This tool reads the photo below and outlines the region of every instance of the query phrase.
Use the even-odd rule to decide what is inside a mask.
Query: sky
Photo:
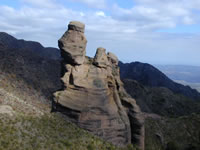
[[[38,41],[46,47],[58,47],[57,42],[67,29],[67,26],[69,22],[74,20],[83,22],[86,26],[85,34],[88,41],[87,46],[87,55],[93,57],[98,47],[103,47],[107,50],[116,54],[121,61],[126,62],[138,61],[153,64],[164,64],[191,65],[200,66],[200,0],[0,0],[0,31],[8,33],[19,39]]]

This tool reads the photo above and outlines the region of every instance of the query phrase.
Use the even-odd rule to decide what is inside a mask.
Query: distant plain
[[[154,65],[171,79],[178,83],[185,85],[187,85],[199,91],[200,93],[200,66],[195,66],[179,65]]]

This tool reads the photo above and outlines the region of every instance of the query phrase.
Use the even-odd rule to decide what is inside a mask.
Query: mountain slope
[[[145,131],[146,143],[145,141],[146,150],[199,150],[200,148],[200,127],[199,129],[200,123],[200,115],[194,114],[186,116],[176,118],[172,118],[164,117],[156,118],[150,117],[146,118],[145,125],[146,133]]]
[[[73,124],[67,121],[62,115],[53,113],[49,113],[51,108],[47,105],[40,103],[36,106],[35,106],[25,99],[20,98],[13,94],[6,91],[0,87],[0,145],[0,149],[5,150],[15,149],[20,150],[28,149],[45,150],[53,150],[55,149],[64,150],[68,149],[73,150],[81,149],[82,150],[91,150],[95,149],[108,150],[106,149],[115,150],[136,150],[131,146],[123,149],[116,147],[112,144],[108,143],[97,137],[92,135],[86,131],[79,128]]]
[[[180,94],[182,94],[188,97],[196,100],[200,100],[200,92],[199,94],[196,90],[192,89],[188,86],[186,86],[176,83],[170,79],[164,74],[156,68],[149,64],[137,62],[128,63],[124,64],[121,62],[119,63],[120,69],[120,74],[122,79],[132,79],[137,81],[143,85],[151,87],[163,87],[167,88],[175,93]]]
[[[57,48],[47,47],[48,48],[43,47],[40,43],[32,41],[19,40],[12,36],[4,32],[0,32],[0,45],[4,46],[4,48],[6,48],[10,50],[17,50],[17,51],[22,53],[23,52],[28,52],[29,55],[33,55],[33,56],[37,55],[42,58],[47,59],[53,59],[57,60],[60,59],[60,53],[58,49]]]
[[[199,79],[200,73],[200,67],[198,66],[194,66],[178,65],[156,65],[156,67],[164,73],[170,78],[173,80],[180,80],[185,81],[191,83],[200,83],[200,77]]]
[[[53,94],[51,93],[60,88],[60,82],[59,78],[60,74],[60,63],[59,50],[54,48],[44,48],[40,43],[21,40],[18,40],[11,36],[5,33],[1,32],[0,35],[0,85],[6,89],[15,92],[16,94],[23,95],[23,93],[29,93],[30,96],[35,95],[32,93],[38,92],[37,95],[42,95],[48,98]],[[54,57],[48,57],[52,55]]]
[[[23,150],[28,149],[49,150],[54,149],[67,150],[65,149],[75,150],[79,149],[84,150],[100,149],[105,150],[109,149],[112,150],[125,150],[130,149],[134,150],[133,146],[130,145],[126,148],[119,148],[79,128],[70,122],[62,115],[58,113],[50,113],[51,107],[52,93],[61,88],[60,75],[60,57],[56,54],[60,51],[53,51],[55,48],[45,48],[36,42],[30,42],[22,40],[18,40],[8,34],[0,33],[0,136],[0,149],[6,150],[13,149]]]
[[[124,86],[127,92],[134,98],[141,109],[144,113],[145,119],[145,149],[148,150],[199,150],[200,146],[200,134],[199,127],[200,119],[199,114],[200,110],[199,93],[187,86],[185,86],[176,83],[171,80],[156,68],[148,64],[136,62],[135,63],[125,64],[121,63],[119,64],[121,77],[123,80]],[[192,100],[196,98],[196,101]]]
[[[65,120],[65,118],[59,114],[49,113],[51,110],[51,106],[50,102],[52,93],[60,88],[61,88],[60,77],[60,60],[56,55],[56,59],[50,59],[41,55],[39,50],[38,54],[32,51],[31,48],[22,49],[8,46],[11,44],[0,42],[0,135],[0,149],[6,150],[7,149],[63,149],[78,150],[76,149],[87,150],[99,149],[104,150],[117,150],[122,148],[117,148],[110,144],[105,142],[98,138],[93,136]],[[182,117],[167,118],[172,114],[177,110],[177,114],[184,115],[182,105],[172,103],[173,105],[178,107],[178,109],[172,109],[173,111],[168,112],[169,105],[174,99],[173,92],[165,88],[153,87],[148,87],[141,84],[136,81],[131,80],[129,81],[124,81],[125,88],[129,89],[133,97],[142,98],[147,95],[147,98],[140,101],[144,107],[146,117],[147,116],[151,116],[146,118],[145,127],[145,142],[146,150],[153,150],[157,149],[166,150],[173,146],[179,150],[199,150],[199,121],[200,123],[199,115],[190,115]],[[157,98],[149,99],[153,92],[158,89],[159,92],[153,96],[159,94]],[[185,107],[189,110],[184,114],[189,114],[190,110],[194,108],[192,103]],[[14,41],[14,43],[19,41],[9,35],[6,41]],[[160,97],[165,99],[163,107],[160,107]],[[159,104],[153,111],[149,105],[155,106],[155,104]],[[128,150],[135,149],[129,145],[128,148],[124,148],[123,150]],[[162,112],[158,115],[153,115],[152,112]],[[46,52],[54,56],[55,56],[51,50]],[[179,94],[175,94],[175,98],[179,100]],[[12,109],[2,110],[2,108],[11,108]]]
[[[171,79],[178,83],[185,85],[189,85],[191,87],[195,89],[199,92],[200,92],[200,67],[198,66],[193,66],[177,65],[156,65],[156,67],[169,77]]]
[[[189,115],[193,113],[199,113],[200,111],[200,102],[191,100],[191,99],[184,96],[185,95],[177,94],[173,93],[172,91],[167,88],[163,87],[150,87],[144,86],[136,81],[134,80],[128,79],[124,79],[123,81],[126,91],[135,99],[137,103],[140,107],[143,112],[150,113],[158,114],[158,115],[170,117],[176,117],[180,116]]]

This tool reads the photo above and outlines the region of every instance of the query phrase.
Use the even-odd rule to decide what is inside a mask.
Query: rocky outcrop
[[[100,48],[97,49],[93,62],[94,64],[95,65],[101,68],[107,68],[108,64],[109,66],[108,58],[106,54],[106,49],[100,47]]]
[[[110,52],[108,52],[107,56],[108,58],[111,62],[112,63],[116,65],[118,65],[118,60],[117,56],[114,56],[116,55]]]
[[[106,54],[106,50],[103,48],[98,48],[94,58],[85,57],[86,39],[84,35],[84,26],[82,23],[70,22],[68,30],[59,41],[59,45],[61,49],[61,53],[63,58],[63,71],[62,81],[64,85],[62,89],[54,94],[55,109],[62,112],[68,116],[70,120],[74,122],[79,126],[109,141],[118,146],[124,146],[131,143],[138,144],[143,148],[144,142],[143,120],[140,114],[140,110],[135,101],[125,91],[121,82],[119,73],[118,60],[114,54],[110,53]]]
[[[64,59],[65,60],[66,60],[71,64],[79,65],[83,64],[85,57],[86,50],[85,50],[87,42],[86,37],[85,39],[84,31],[85,25],[81,23],[76,21],[71,21],[68,26],[68,30],[62,37],[59,41],[59,47],[61,50],[61,54]]]

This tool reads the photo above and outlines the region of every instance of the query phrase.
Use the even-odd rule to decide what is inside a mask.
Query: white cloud
[[[193,19],[187,16],[186,15],[183,19],[183,23],[187,25],[190,25],[195,23]]]
[[[37,7],[49,8],[53,8],[57,7],[57,5],[55,1],[56,0],[21,0],[21,2],[28,4],[30,4]]]
[[[23,38],[27,40],[33,40],[42,42],[45,46],[56,46],[57,44],[57,40],[64,32],[67,28],[67,25],[69,21],[76,19],[80,21],[83,16],[79,13],[63,7],[58,7],[53,9],[49,8],[45,8],[24,6],[19,9],[15,9],[7,6],[0,6],[0,15],[1,13],[0,22],[0,30],[2,30],[20,38]]]
[[[86,15],[82,12],[80,12],[80,15],[83,17]]]
[[[101,9],[107,8],[106,7],[106,0],[71,0],[71,1],[84,3],[85,4],[89,6],[90,7]]]
[[[136,0],[136,4],[131,8],[130,9],[126,9],[122,8],[116,4],[114,6],[113,4],[112,14],[113,18],[120,21],[125,21],[131,23],[135,22],[136,26],[138,26],[139,29],[144,30],[142,29],[149,30],[157,30],[165,28],[171,28],[176,27],[176,26],[181,24],[186,25],[195,24],[200,18],[193,12],[194,10],[192,6],[195,5],[192,3],[196,0],[191,0],[189,4],[184,0],[163,0]],[[184,1],[185,3],[182,2]]]
[[[95,16],[106,17],[105,13],[102,11],[98,11],[95,13],[97,15]]]
[[[137,0],[137,3],[130,9],[121,8],[120,6],[115,5],[108,10],[106,9],[102,11],[97,8],[100,6],[105,6],[105,1],[100,1],[94,0],[90,1],[82,0],[75,0],[94,7],[85,12],[83,8],[81,11],[71,9],[69,6],[64,7],[64,6],[52,0],[23,0],[24,2],[22,6],[16,9],[8,6],[0,6],[0,30],[12,34],[18,38],[22,38],[28,40],[40,41],[45,46],[57,46],[57,41],[67,29],[68,22],[72,20],[77,20],[86,23],[86,34],[88,41],[87,51],[88,55],[93,56],[97,47],[101,46],[117,54],[121,60],[132,61],[136,60],[154,63],[152,60],[167,62],[167,60],[170,56],[174,61],[178,60],[181,64],[184,61],[192,62],[192,60],[197,60],[197,58],[200,54],[198,48],[199,47],[200,35],[175,34],[154,32],[160,29],[165,29],[177,27],[179,24],[184,25],[188,25],[198,23],[198,16],[193,13],[193,10],[198,10],[198,3],[194,0],[190,0],[190,2],[183,0],[185,3],[181,4],[179,0],[167,0],[163,2],[163,0]],[[185,56],[183,57],[177,58],[181,52]],[[195,62],[200,65],[200,61]],[[187,56],[192,58],[186,58]]]

